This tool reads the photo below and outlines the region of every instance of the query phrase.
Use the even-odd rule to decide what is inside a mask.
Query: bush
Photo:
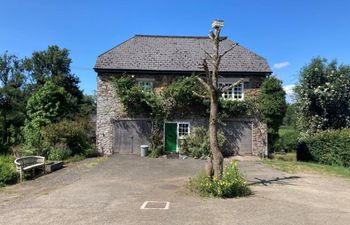
[[[161,156],[161,155],[163,151],[163,146],[161,145],[157,145],[159,146],[152,147],[149,152],[148,156],[152,158],[156,158],[160,156]]]
[[[43,128],[42,134],[44,142],[44,147],[51,149],[58,144],[63,144],[67,146],[71,152],[71,155],[84,154],[86,150],[91,148],[91,144],[88,135],[89,127],[87,122],[82,119],[74,121],[66,120],[62,120],[61,122],[50,124]]]
[[[7,184],[11,184],[16,183],[17,179],[17,175],[16,168],[14,163],[15,157],[11,156],[0,156],[0,186],[3,186]]]
[[[195,158],[200,158],[204,159],[210,156],[211,153],[210,148],[209,135],[207,129],[206,129],[202,127],[197,127],[199,128],[195,128],[191,131],[190,135],[183,140],[182,141],[180,145],[180,152],[181,154],[185,154]],[[220,149],[224,149],[227,140],[222,132],[219,132],[218,136],[219,146]]]
[[[308,161],[313,161],[318,162],[324,164],[342,166],[346,167],[350,167],[350,129],[344,129],[342,130],[329,130],[320,132],[313,134],[308,135],[302,139],[298,146],[297,155],[297,160]]]
[[[213,180],[204,173],[205,172],[201,173],[195,177],[190,179],[189,183],[189,187],[192,191],[197,193],[203,197],[214,197],[225,198],[240,197],[249,195],[251,192],[246,183],[244,176],[240,173],[238,169],[235,161],[233,161],[224,168],[223,175],[221,180],[217,180],[214,178]]]
[[[88,158],[96,157],[100,155],[99,154],[95,148],[93,147],[89,148],[84,151],[84,156]]]
[[[62,161],[67,159],[72,155],[72,151],[66,147],[53,147],[50,151],[48,157],[49,160],[57,160]]]

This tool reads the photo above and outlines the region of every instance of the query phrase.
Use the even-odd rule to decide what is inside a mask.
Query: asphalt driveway
[[[179,160],[140,158],[136,156],[124,155],[117,155],[106,159],[90,159],[76,164],[57,172],[17,185],[0,189],[0,224],[109,224],[145,224],[149,225],[160,224],[294,224],[350,224],[350,181],[340,178],[306,174],[289,175],[266,167],[258,162],[246,161],[239,163],[240,168],[245,172],[254,194],[246,198],[220,200],[222,199],[199,198],[191,193],[184,187],[188,179],[204,166],[204,161],[191,159]],[[161,203],[149,203],[147,207],[164,207],[163,202],[169,202],[169,209],[139,209],[146,201],[162,201]]]

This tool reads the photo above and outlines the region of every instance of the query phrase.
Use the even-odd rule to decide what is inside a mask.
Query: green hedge
[[[346,167],[350,167],[350,129],[345,129],[341,130],[331,130],[319,132],[308,136],[303,138],[298,145],[297,154],[297,159],[304,161],[313,161],[318,162],[324,164],[342,166]]]
[[[17,177],[16,168],[14,163],[15,157],[12,156],[0,155],[0,186],[3,186],[7,184],[11,184],[16,183],[17,179]]]

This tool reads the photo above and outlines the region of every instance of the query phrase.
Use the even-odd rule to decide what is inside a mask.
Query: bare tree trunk
[[[207,163],[207,174],[212,177],[212,170],[214,173],[214,177],[218,179],[222,179],[223,167],[223,156],[221,151],[219,147],[218,138],[218,104],[219,98],[221,93],[225,92],[224,88],[219,88],[218,81],[218,77],[219,67],[221,59],[224,55],[232,50],[237,44],[232,46],[220,55],[219,49],[220,45],[220,31],[222,26],[214,26],[215,32],[211,31],[209,35],[210,38],[213,42],[213,48],[214,52],[211,54],[205,51],[207,58],[203,59],[203,62],[201,66],[204,70],[206,75],[206,81],[201,78],[198,75],[197,78],[201,84],[205,87],[209,94],[210,102],[209,130],[210,149],[212,154],[212,158]],[[225,88],[228,89],[227,90],[242,82],[241,80]],[[207,61],[208,57],[212,66],[210,71]],[[213,167],[210,171],[209,166]],[[200,95],[194,93],[198,96]]]
[[[217,94],[218,93],[215,92],[211,93],[210,115],[209,122],[209,134],[210,148],[212,153],[213,161],[213,165],[214,175],[217,179],[221,179],[222,174],[223,170],[223,156],[219,148],[218,140],[217,135],[217,128],[218,108],[218,101]]]

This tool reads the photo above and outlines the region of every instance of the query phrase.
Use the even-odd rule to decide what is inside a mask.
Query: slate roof
[[[98,57],[94,68],[96,71],[101,70],[136,70],[159,71],[201,71],[198,66],[205,55],[204,50],[212,52],[212,43],[209,37],[195,36],[166,36],[144,35],[135,35],[135,36],[102,54]],[[237,46],[223,57],[219,70],[222,72],[256,72],[271,73],[271,70],[267,62],[264,58],[241,46]],[[234,42],[226,38],[221,43],[220,50],[223,52],[232,46]]]

